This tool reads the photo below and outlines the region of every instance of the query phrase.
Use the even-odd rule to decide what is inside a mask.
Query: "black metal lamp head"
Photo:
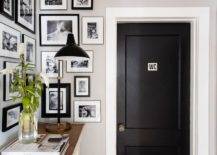
[[[59,60],[70,60],[74,57],[82,59],[89,59],[89,57],[87,53],[75,43],[74,35],[72,34],[68,34],[68,36],[66,46],[65,46],[58,51],[55,56],[56,59]]]

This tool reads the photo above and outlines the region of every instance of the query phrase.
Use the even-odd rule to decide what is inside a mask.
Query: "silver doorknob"
[[[125,125],[123,124],[119,124],[118,128],[119,132],[124,132],[125,130]]]

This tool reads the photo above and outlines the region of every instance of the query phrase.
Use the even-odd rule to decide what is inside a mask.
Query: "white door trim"
[[[106,8],[106,155],[116,155],[116,113],[117,71],[117,23],[122,22],[130,23],[135,22],[187,22],[191,23],[191,134],[191,155],[209,155],[209,92],[209,29],[209,7],[126,7]]]

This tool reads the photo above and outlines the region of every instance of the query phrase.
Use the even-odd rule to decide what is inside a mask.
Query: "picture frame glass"
[[[58,72],[59,72],[58,70],[60,69],[60,76],[61,78],[63,75],[63,64],[61,60],[60,63],[60,68],[59,67],[58,62],[54,57],[57,52],[48,52],[50,51],[46,52],[44,51],[42,52],[41,61],[41,70],[43,74],[47,75],[47,77],[52,78],[57,78],[58,76]]]
[[[14,58],[19,58],[19,56],[18,47],[17,47],[20,42],[21,44],[21,32],[14,29],[2,23],[0,23],[0,51],[0,56]]]
[[[40,0],[40,6],[41,10],[66,10],[67,8],[67,0]]]
[[[40,18],[40,40],[41,46],[49,46],[47,45],[54,46],[63,46],[66,44],[68,35],[70,33],[72,33],[74,36],[76,44],[79,44],[79,16],[78,14],[66,15],[57,15],[54,14],[50,15],[41,15]]]
[[[93,51],[87,50],[86,53],[88,54],[89,58],[90,59],[84,60],[78,59],[75,57],[74,59],[73,57],[71,61],[68,60],[67,63],[67,69],[66,67],[67,72],[79,72],[77,73],[81,72],[80,73],[84,72],[88,73],[89,71],[89,73],[93,72],[93,61],[94,57],[93,55]]]

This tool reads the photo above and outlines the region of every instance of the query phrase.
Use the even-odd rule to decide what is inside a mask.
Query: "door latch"
[[[119,132],[125,132],[125,125],[123,124],[119,124],[118,127]]]

